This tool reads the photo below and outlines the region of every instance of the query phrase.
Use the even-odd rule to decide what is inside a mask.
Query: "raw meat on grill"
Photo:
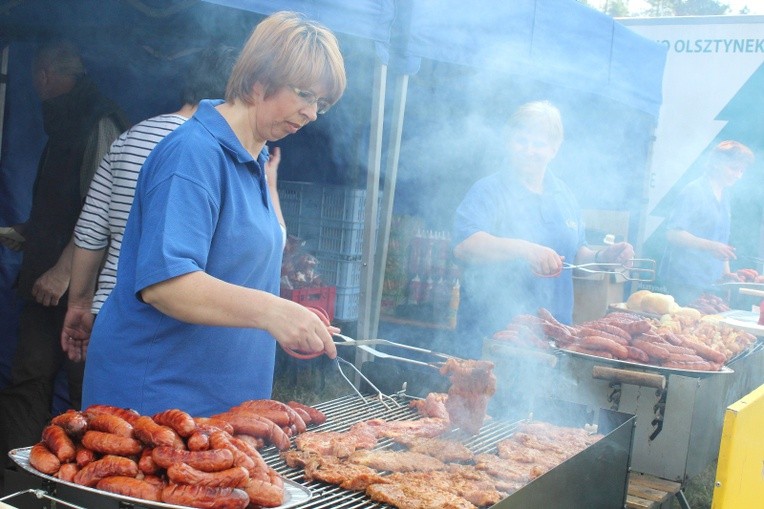
[[[399,436],[394,439],[396,442],[406,446],[409,451],[428,455],[445,462],[462,463],[472,461],[474,455],[465,445],[458,441],[445,439],[404,436]]]
[[[348,461],[352,463],[365,465],[380,471],[403,472],[441,470],[446,469],[446,464],[435,458],[424,454],[405,451],[375,450],[371,451],[359,450],[349,456]]]

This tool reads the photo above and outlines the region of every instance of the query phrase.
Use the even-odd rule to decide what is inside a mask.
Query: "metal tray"
[[[694,370],[686,369],[672,368],[617,359],[611,359],[581,352],[577,352],[555,347],[557,351],[574,356],[582,357],[617,366],[624,367],[633,367],[662,374],[673,374],[696,377],[701,376],[707,376],[725,374],[731,374],[735,371],[725,365],[718,371]],[[747,353],[742,351],[742,353],[727,362],[731,362],[736,358]]]
[[[11,459],[22,469],[38,477],[60,484],[65,485],[81,490],[115,499],[121,501],[136,504],[147,507],[169,509],[188,509],[188,506],[182,506],[159,502],[154,502],[127,496],[125,496],[93,488],[62,480],[46,474],[41,473],[29,464],[29,454],[31,447],[12,449],[8,454]],[[285,499],[284,503],[275,509],[287,509],[304,503],[310,500],[312,496],[312,491],[296,482],[282,476],[284,484]]]

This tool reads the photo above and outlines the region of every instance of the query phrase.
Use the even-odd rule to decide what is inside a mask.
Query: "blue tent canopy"
[[[412,0],[408,37],[401,51],[409,63],[408,74],[414,74],[421,58],[481,68],[514,75],[523,75],[540,81],[608,97],[657,117],[662,98],[662,81],[666,52],[664,47],[626,28],[612,18],[572,0],[528,0],[507,2],[447,0]]]

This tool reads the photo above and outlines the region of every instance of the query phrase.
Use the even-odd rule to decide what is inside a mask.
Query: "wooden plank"
[[[661,503],[669,498],[669,494],[664,491],[658,490],[651,488],[630,483],[628,489],[628,493],[645,499]]]
[[[629,494],[627,494],[626,503],[626,509],[658,509],[659,505],[655,502],[648,500]]]
[[[659,478],[654,476],[642,474],[631,474],[629,477],[629,484],[633,483],[636,485],[645,486],[656,490],[660,490],[673,495],[677,493],[682,488],[680,483]]]

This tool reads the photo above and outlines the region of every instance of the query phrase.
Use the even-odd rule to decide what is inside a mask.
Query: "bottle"
[[[421,298],[421,282],[417,274],[411,280],[409,284],[408,293],[408,304],[413,305],[418,305]]]
[[[460,303],[460,286],[459,279],[456,279],[455,283],[452,288],[451,295],[449,303],[449,317],[448,324],[451,329],[455,329],[457,324],[457,316]]]

